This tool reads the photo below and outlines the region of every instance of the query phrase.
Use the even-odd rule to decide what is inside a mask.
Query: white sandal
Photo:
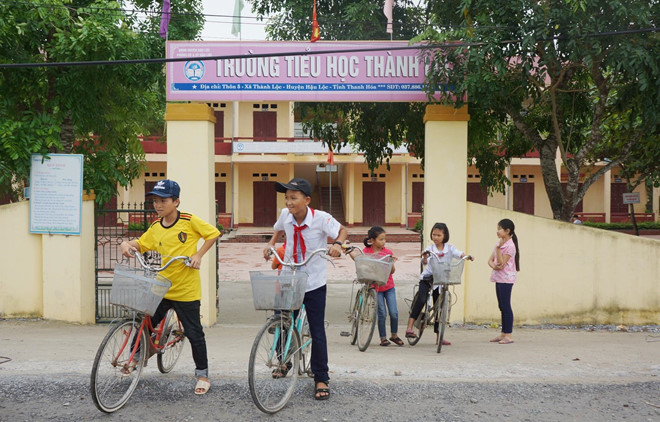
[[[198,379],[194,391],[196,395],[203,395],[207,393],[210,388],[210,383],[211,382],[200,379]],[[203,391],[197,391],[198,389]]]

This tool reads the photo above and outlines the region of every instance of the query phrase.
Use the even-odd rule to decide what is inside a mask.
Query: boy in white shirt
[[[286,208],[282,210],[279,218],[274,226],[274,233],[264,250],[264,258],[269,259],[270,249],[284,233],[286,237],[285,261],[303,262],[306,252],[327,247],[327,238],[335,239],[329,251],[330,256],[339,257],[342,251],[341,246],[347,237],[347,230],[327,212],[316,210],[309,207],[312,189],[308,181],[301,178],[293,178],[288,184],[276,183],[275,190],[285,194],[285,202]],[[325,400],[329,398],[329,387],[327,344],[324,320],[326,300],[326,261],[319,255],[313,257],[305,267],[300,268],[309,274],[304,301],[312,340],[311,359],[311,369],[314,374],[316,400]]]

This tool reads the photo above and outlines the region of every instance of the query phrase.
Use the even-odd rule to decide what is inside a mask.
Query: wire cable
[[[472,47],[488,45],[484,42],[449,42],[438,44],[420,44],[411,46],[393,47],[376,47],[314,51],[299,51],[268,53],[252,53],[244,54],[203,56],[199,57],[156,58],[144,59],[136,59],[89,61],[53,62],[19,63],[0,63],[0,69],[21,68],[58,67],[140,64],[151,64],[177,62],[194,60],[198,61],[211,60],[225,60],[251,57],[255,58],[321,55],[384,51],[421,50],[446,49],[464,47]],[[654,27],[641,29],[620,31],[614,31],[584,35],[583,38],[614,36],[658,32],[660,28]],[[544,38],[537,40],[546,42],[570,39],[566,36],[558,36],[554,37]],[[502,41],[498,44],[504,45],[521,43],[522,39]]]

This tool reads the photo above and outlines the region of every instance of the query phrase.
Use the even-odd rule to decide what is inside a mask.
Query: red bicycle
[[[140,254],[136,254],[137,259],[142,268],[134,268],[119,263],[115,267],[110,302],[125,309],[125,315],[113,323],[98,349],[94,362],[91,375],[91,391],[93,400],[97,408],[103,412],[110,413],[117,411],[127,402],[137,387],[143,369],[151,355],[156,354],[158,368],[161,373],[168,373],[173,369],[181,353],[185,340],[184,330],[174,310],[170,309],[157,327],[153,327],[151,319],[162,299],[171,285],[170,280],[157,274],[179,259],[187,265],[190,258],[183,256],[174,257],[160,268],[146,263]]]

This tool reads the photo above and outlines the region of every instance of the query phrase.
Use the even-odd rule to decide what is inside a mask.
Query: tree
[[[369,168],[373,170],[384,162],[388,164],[394,148],[405,145],[418,157],[423,157],[423,116],[426,105],[419,103],[296,103],[296,115],[302,120],[303,127],[312,139],[317,138],[332,149],[350,143],[363,152]],[[391,38],[385,30],[387,20],[383,13],[383,3],[369,0],[340,0],[332,2],[317,1],[317,14],[322,40],[385,40]],[[249,0],[258,17],[271,16],[266,31],[270,39],[277,40],[309,40],[311,36],[312,1],[308,0]],[[394,39],[407,40],[420,32],[426,18],[424,10],[414,6],[414,1],[398,1],[393,10]]]
[[[505,2],[494,0],[463,0],[456,11],[462,18],[463,27],[443,30],[442,25],[429,29],[419,38],[433,42],[456,44],[429,54],[433,60],[428,79],[430,93],[447,86],[453,94],[443,96],[443,102],[454,105],[468,104],[471,117],[469,125],[469,152],[474,156],[486,187],[502,187],[505,182],[503,169],[511,158],[535,149],[539,152],[544,184],[555,219],[568,220],[589,187],[609,169],[632,160],[639,164],[644,162],[639,154],[644,144],[656,156],[660,143],[657,136],[660,119],[660,65],[660,37],[647,29],[657,27],[660,8],[659,1],[612,0],[607,2],[532,0]],[[555,161],[557,150],[568,176],[566,189],[563,189]],[[431,2],[432,16],[446,15],[446,2]],[[636,167],[635,171],[646,173],[643,167]],[[584,175],[583,184],[579,187],[580,175]]]
[[[95,189],[98,203],[104,203],[115,195],[117,185],[128,186],[142,171],[144,155],[138,137],[160,130],[163,126],[165,81],[162,65],[156,64],[6,68],[0,70],[0,194],[9,193],[14,201],[18,196],[18,191],[29,179],[30,154],[61,153],[84,153],[84,189]],[[158,34],[160,0],[141,0],[128,3],[106,0],[41,0],[0,3],[0,63],[21,63],[99,61],[164,57],[164,41]],[[187,0],[172,4],[169,39],[189,39],[197,37],[203,24],[198,0]],[[146,9],[146,15],[132,12],[123,7]]]

